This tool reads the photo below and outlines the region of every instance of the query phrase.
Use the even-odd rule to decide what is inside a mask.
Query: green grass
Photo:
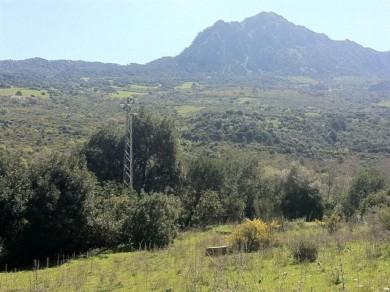
[[[134,97],[139,97],[147,94],[143,92],[130,91],[124,90],[118,90],[115,92],[110,94],[110,97],[113,98],[117,98],[121,99],[129,97],[129,96]]]
[[[155,90],[159,88],[159,86],[153,86],[141,84],[131,84],[130,87],[132,90],[137,91],[144,91]]]
[[[105,254],[71,261],[61,266],[42,270],[0,274],[0,291],[7,291],[342,291],[342,286],[345,285],[345,291],[381,291],[390,285],[390,251],[389,244],[380,244],[365,238],[369,234],[363,228],[351,232],[346,228],[333,235],[328,235],[325,230],[315,224],[294,226],[290,231],[278,234],[279,246],[254,253],[235,253],[231,255],[218,257],[208,257],[204,254],[206,246],[226,244],[226,234],[231,230],[231,226],[222,226],[201,232],[188,232],[180,234],[173,245],[166,249],[151,251],[140,251],[128,253]],[[314,238],[320,246],[318,260],[313,263],[298,264],[294,262],[288,248],[289,242],[299,235]]]
[[[39,90],[26,88],[18,87],[11,87],[9,88],[0,88],[0,96],[15,96],[18,91],[22,93],[21,97],[29,97],[33,96],[37,97],[46,98],[48,97],[48,92],[45,90]]]
[[[175,89],[178,90],[191,90],[194,85],[198,85],[198,83],[194,82],[183,82],[182,84],[175,86]]]
[[[197,112],[203,109],[204,107],[199,106],[187,105],[183,105],[179,106],[176,106],[175,109],[179,115],[184,116],[189,115],[189,114]]]

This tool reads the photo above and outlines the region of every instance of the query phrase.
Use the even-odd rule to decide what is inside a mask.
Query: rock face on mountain
[[[248,18],[241,22],[227,22],[219,21],[199,34],[190,46],[175,58],[159,60],[151,63],[159,68],[163,65],[170,67],[174,66],[179,70],[196,73],[201,72],[224,74],[260,73],[264,72],[280,74],[305,75],[345,75],[390,74],[390,53],[378,52],[348,40],[344,41],[335,41],[323,34],[316,33],[304,27],[295,25],[277,14],[264,12],[252,17]]]

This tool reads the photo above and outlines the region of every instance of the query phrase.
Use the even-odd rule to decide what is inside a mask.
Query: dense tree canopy
[[[5,255],[3,254],[7,252],[6,247],[13,243],[17,238],[23,228],[25,223],[24,214],[26,210],[26,202],[30,196],[29,183],[27,175],[26,176],[27,167],[19,158],[14,156],[7,152],[0,151],[0,248],[4,251],[0,253],[0,257]]]
[[[156,191],[164,191],[167,189],[174,189],[177,185],[179,177],[178,168],[178,143],[173,122],[166,118],[160,119],[153,116],[141,108],[138,115],[134,118],[133,127],[134,175],[134,187],[139,193],[142,189],[147,192]],[[112,180],[118,182],[122,181],[123,154],[124,148],[124,134],[117,128],[111,126],[103,129],[92,136],[85,146],[84,151],[87,161],[88,168],[95,173],[98,178],[102,181]]]
[[[290,219],[299,218],[304,218],[307,220],[322,219],[324,209],[318,186],[315,179],[301,167],[294,165],[288,172],[285,177],[282,184],[283,199],[281,205],[284,216]]]
[[[120,182],[122,178],[123,154],[124,142],[123,132],[117,127],[110,125],[92,135],[84,148],[84,155],[85,153],[88,168],[93,172],[99,180],[104,181],[108,181],[108,180]]]
[[[10,263],[29,263],[35,258],[43,258],[61,253],[71,253],[88,248],[88,219],[87,201],[93,189],[93,178],[89,173],[83,163],[79,161],[77,157],[52,156],[35,163],[28,168],[21,168],[20,164],[13,165],[11,175],[1,176],[1,183],[6,185],[10,183],[15,184],[10,188],[6,187],[2,188],[0,205],[3,210],[1,226],[7,227],[1,230],[6,257]],[[5,229],[12,227],[12,231]]]

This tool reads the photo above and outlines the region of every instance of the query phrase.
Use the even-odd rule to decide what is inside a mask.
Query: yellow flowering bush
[[[229,238],[230,242],[235,249],[242,250],[249,252],[256,251],[270,246],[275,242],[274,234],[277,228],[279,228],[279,224],[275,221],[267,223],[259,219],[252,220],[247,220],[243,223],[237,226],[233,231]]]

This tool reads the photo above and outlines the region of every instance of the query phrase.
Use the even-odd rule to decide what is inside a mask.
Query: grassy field
[[[45,90],[39,90],[26,88],[16,87],[12,87],[8,88],[0,88],[0,96],[13,96],[17,95],[17,92],[20,92],[21,95],[19,96],[25,97],[29,97],[33,96],[38,97],[46,97],[48,94],[49,93]]]
[[[176,106],[175,109],[179,115],[184,116],[197,112],[203,109],[204,107],[189,105],[183,105],[181,106]]]
[[[194,85],[198,85],[198,83],[194,82],[183,82],[182,84],[175,86],[175,89],[178,90],[191,90]]]
[[[110,94],[110,97],[113,98],[118,98],[120,99],[129,97],[129,96],[133,97],[137,97],[142,96],[147,94],[143,92],[130,91],[124,90],[118,90],[115,92]]]
[[[130,87],[132,90],[139,91],[143,91],[156,90],[160,87],[159,85],[153,86],[149,85],[137,84],[131,84]]]
[[[276,247],[253,253],[235,253],[226,256],[214,257],[205,256],[206,246],[225,244],[227,235],[232,227],[222,226],[205,231],[181,233],[173,245],[166,249],[150,251],[140,251],[128,253],[103,254],[70,261],[58,267],[28,271],[0,274],[0,291],[381,291],[390,286],[390,245],[380,240],[365,226],[350,228],[346,225],[339,231],[331,235],[324,229],[314,224],[301,224],[289,224],[289,231],[277,233],[278,243]],[[299,264],[294,262],[288,246],[295,240],[302,237],[315,239],[319,246],[319,254],[316,262]]]

